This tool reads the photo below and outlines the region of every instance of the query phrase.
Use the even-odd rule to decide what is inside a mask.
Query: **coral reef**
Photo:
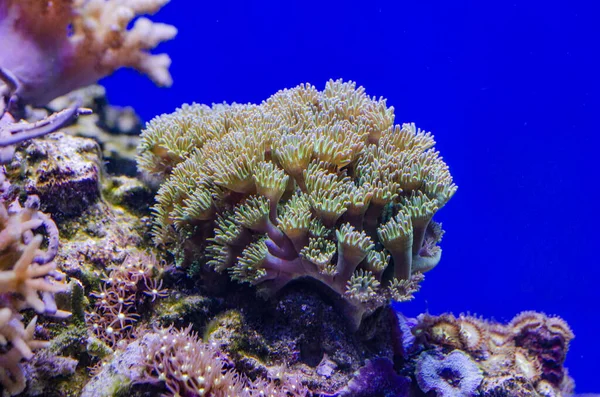
[[[174,113],[153,119],[142,134],[139,168],[166,180],[157,194],[155,242],[169,246],[182,261],[203,259],[218,272],[228,271],[233,279],[258,286],[262,293],[271,295],[293,280],[306,277],[321,281],[340,297],[353,326],[357,327],[364,317],[391,299],[408,300],[417,289],[423,273],[435,267],[440,260],[441,250],[436,244],[444,232],[431,218],[451,197],[456,189],[446,165],[432,147],[435,142],[430,134],[417,129],[413,124],[394,125],[393,108],[388,108],[384,100],[370,98],[352,83],[329,81],[323,91],[304,85],[277,93],[260,105],[185,106]]]
[[[301,397],[308,396],[308,390],[299,383],[296,378],[287,377],[285,383],[271,379],[259,378],[252,380],[235,371],[227,356],[214,346],[202,342],[190,326],[184,329],[175,329],[170,327],[147,333],[142,338],[131,343],[123,350],[117,353],[113,359],[87,384],[82,393],[83,397],[108,397],[122,393],[133,395],[141,391],[145,395],[186,396],[215,396],[248,397],[256,396],[271,397]]]
[[[148,311],[153,300],[162,295],[157,269],[150,271],[157,261],[143,252],[146,226],[141,215],[148,206],[136,204],[136,200],[150,199],[151,195],[139,196],[141,183],[132,184],[126,176],[112,177],[104,170],[98,143],[88,138],[73,137],[61,132],[40,140],[33,140],[19,148],[10,163],[6,165],[7,173],[2,168],[0,196],[4,201],[13,201],[29,193],[39,193],[42,199],[30,195],[24,209],[12,203],[9,212],[31,210],[36,223],[31,226],[37,228],[41,222],[49,239],[47,245],[50,249],[45,256],[56,255],[54,263],[71,278],[68,293],[59,292],[55,294],[59,306],[73,311],[73,325],[61,330],[45,319],[37,328],[46,340],[53,336],[61,348],[51,352],[52,344],[46,343],[39,346],[50,346],[9,372],[10,381],[18,380],[20,389],[25,387],[24,379],[15,377],[23,372],[27,375],[27,395],[36,395],[62,373],[60,388],[53,391],[53,396],[78,395],[87,381],[87,366],[98,372],[113,356],[115,351],[129,342],[120,335],[122,342],[118,347],[100,333],[114,322],[113,326],[121,325],[128,334],[134,335],[133,326],[137,317],[133,311]],[[56,227],[48,215],[34,210],[38,205],[60,221]],[[90,316],[94,311],[102,313],[102,317],[93,322]],[[132,216],[129,211],[135,206],[138,216]],[[61,240],[61,249],[57,250],[59,232]],[[97,298],[107,291],[107,299]],[[106,282],[112,277],[117,281],[112,284]],[[119,317],[126,312],[132,315],[127,317]],[[138,279],[140,283],[132,284],[133,279]],[[86,325],[84,310],[88,312]],[[64,346],[74,346],[65,351]],[[92,291],[91,300],[86,297]],[[142,268],[148,271],[141,273]]]
[[[389,300],[410,300],[425,276],[440,260],[442,227],[431,218],[457,191],[447,166],[435,150],[433,137],[410,124],[394,125],[394,109],[350,83],[330,81],[322,92],[309,84],[278,92],[260,105],[189,105],[150,121],[142,135],[137,164],[144,178],[136,177],[132,149],[138,144],[141,123],[132,109],[108,106],[103,88],[95,85],[67,93],[124,66],[135,67],[161,85],[170,85],[169,57],[146,52],[175,34],[175,28],[140,18],[128,28],[137,15],[158,10],[166,0],[99,0],[29,1],[0,0],[0,32],[8,44],[0,52],[0,164],[0,243],[0,390],[6,395],[61,397],[165,396],[361,397],[498,396],[569,397],[574,386],[563,364],[573,333],[561,319],[526,311],[505,325],[463,315],[406,317],[390,309]],[[152,220],[149,209],[154,186],[145,183],[160,184]],[[19,145],[60,129],[60,133]],[[44,111],[24,105],[48,105]],[[70,323],[57,323],[71,313]],[[255,299],[256,290],[269,300]]]
[[[137,233],[122,236],[123,230],[144,222],[127,216],[127,212],[102,201],[102,166],[98,144],[91,140],[58,134],[42,141],[34,141],[19,150],[21,143],[64,128],[83,115],[89,115],[90,109],[82,108],[81,92],[71,95],[64,101],[56,100],[48,110],[32,109],[29,105],[44,106],[51,100],[72,90],[94,82],[121,67],[132,67],[148,75],[159,85],[170,86],[169,58],[166,54],[152,55],[147,51],[176,34],[176,29],[169,25],[153,23],[137,15],[155,12],[165,4],[165,0],[96,0],[24,1],[0,0],[0,33],[3,45],[0,51],[0,164],[8,164],[0,170],[0,387],[5,395],[17,395],[27,389],[27,395],[74,395],[85,383],[80,381],[81,367],[93,361],[93,357],[111,355],[111,349],[88,337],[87,348],[83,348],[84,308],[88,303],[83,290],[99,283],[98,274],[119,259],[118,249],[135,240],[144,241]],[[139,294],[151,301],[164,294],[154,275],[140,273],[141,268],[124,264],[130,278],[112,285],[120,291],[105,289],[107,296],[98,300],[114,304],[109,307],[95,305],[104,310],[101,325],[117,322],[127,328],[134,317],[132,313],[123,318],[132,296],[139,305]],[[102,119],[81,119],[80,129],[89,129],[90,121],[100,123],[106,129],[139,131],[139,122],[131,110],[105,106]],[[145,210],[137,202],[149,196],[146,189],[123,178],[109,183],[110,199],[125,207],[134,205],[141,214]],[[49,319],[63,319],[71,313],[58,308],[71,308],[74,313],[72,324],[65,328],[57,328]],[[60,389],[48,390],[48,383],[57,376],[62,377]],[[68,239],[66,250],[58,251],[59,233]],[[94,240],[104,240],[104,250],[97,251]],[[67,285],[58,267],[73,277]],[[109,277],[124,277],[124,273],[114,268]],[[43,316],[39,325],[38,318],[27,313],[32,310]],[[139,251],[132,246],[128,253],[135,257]],[[80,261],[84,255],[92,256],[91,261]],[[63,379],[68,377],[74,379],[71,385]],[[93,270],[93,261],[102,268]],[[117,223],[127,218],[127,226]],[[138,279],[143,286],[131,285]],[[100,220],[100,214],[110,218]],[[58,228],[53,219],[60,221]]]
[[[434,387],[430,369],[454,354],[457,361],[463,361],[457,366],[470,371],[470,376],[461,376],[461,379],[469,379],[468,384],[479,386],[477,395],[483,397],[506,396],[570,396],[573,392],[573,382],[567,374],[563,364],[573,333],[562,319],[533,312],[523,312],[506,325],[486,321],[470,316],[455,317],[449,314],[439,316],[421,315],[412,330],[418,343],[427,351],[421,354],[416,367],[418,383],[424,391],[437,388],[442,395],[456,395],[442,390],[446,385]]]
[[[265,384],[258,382],[256,386],[251,384],[228,366],[227,358],[221,355],[215,348],[201,342],[195,333],[189,327],[183,330],[164,329],[160,331],[159,337],[154,339],[149,343],[145,352],[147,378],[148,382],[163,382],[168,392],[167,396],[195,395],[232,396],[244,396],[261,395],[274,397],[287,395],[284,390]]]

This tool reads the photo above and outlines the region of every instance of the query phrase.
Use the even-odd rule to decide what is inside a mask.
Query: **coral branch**
[[[63,318],[71,314],[58,309],[54,297],[54,293],[67,290],[67,286],[61,282],[64,276],[56,270],[56,265],[51,261],[56,253],[58,241],[57,228],[48,216],[36,210],[35,205],[37,198],[32,196],[26,203],[26,207],[22,208],[16,200],[8,209],[4,203],[0,201],[0,345],[9,346],[0,353],[0,383],[13,396],[23,391],[26,385],[20,361],[32,359],[33,350],[46,346],[48,342],[33,340],[37,317],[33,318],[25,328],[23,321],[23,317],[19,311],[31,308],[38,313]],[[32,231],[43,225],[48,235],[49,249],[45,252],[39,249],[44,238],[40,235],[34,235]]]
[[[80,87],[93,83],[121,67],[132,67],[149,76],[157,85],[169,86],[172,82],[169,72],[170,59],[166,54],[152,55],[147,51],[164,41],[173,38],[177,32],[174,26],[152,22],[145,18],[138,18],[131,29],[126,28],[138,15],[157,12],[169,0],[61,0],[57,1],[31,0],[1,0],[0,5],[0,35],[3,39],[3,46],[0,50],[0,65],[5,72],[1,75],[0,96],[15,96],[24,103],[42,106],[57,97]]]

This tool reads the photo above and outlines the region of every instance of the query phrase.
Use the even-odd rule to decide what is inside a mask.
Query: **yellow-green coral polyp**
[[[408,300],[417,289],[421,271],[432,269],[439,262],[441,250],[435,245],[442,233],[431,218],[457,191],[447,166],[435,150],[433,137],[412,124],[394,125],[394,112],[383,100],[370,97],[352,82],[329,81],[322,92],[308,84],[281,91],[259,105],[215,105],[211,108],[194,104],[153,120],[143,134],[139,163],[140,169],[166,178],[156,198],[155,241],[181,253],[185,242],[191,240],[206,262],[217,271],[228,271],[234,279],[272,291],[299,277],[310,277],[322,282],[345,299],[352,309],[355,322],[390,299]],[[164,134],[177,135],[178,144],[166,144]]]

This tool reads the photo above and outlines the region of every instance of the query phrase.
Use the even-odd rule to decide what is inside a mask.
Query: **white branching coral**
[[[308,84],[280,91],[259,105],[184,106],[172,114],[154,118],[143,133],[138,164],[139,168],[164,180],[156,198],[154,234],[156,243],[166,245],[184,265],[192,260],[203,260],[216,271],[228,271],[233,279],[258,286],[263,292],[272,293],[292,280],[309,277],[326,284],[348,303],[346,312],[357,327],[363,318],[390,299],[409,300],[418,288],[423,273],[438,265],[442,251],[437,245],[443,233],[432,217],[457,191],[447,166],[435,149],[432,135],[411,124],[395,125],[393,109],[387,107],[384,100],[370,97],[353,83],[329,80],[323,92]],[[201,254],[191,259],[193,251]]]
[[[154,22],[142,17],[136,19],[138,15],[155,13],[169,0],[0,0],[0,36],[3,42],[0,51],[0,67],[5,77],[0,85],[0,97],[11,93],[24,103],[42,106],[57,97],[80,87],[90,84],[122,67],[133,68],[149,76],[158,86],[169,86],[172,82],[168,69],[171,61],[167,54],[152,55],[148,52],[162,42],[173,38],[178,32],[173,26]],[[9,87],[14,82],[18,87]],[[127,28],[133,20],[133,27]]]
[[[46,346],[47,342],[35,340],[34,335],[37,317],[34,317],[25,327],[21,311],[32,308],[36,313],[61,318],[67,317],[71,314],[58,309],[54,300],[54,293],[66,290],[66,285],[62,283],[63,275],[56,270],[56,266],[52,261],[56,253],[58,238],[56,227],[49,217],[33,208],[34,200],[29,199],[23,209],[16,200],[9,207],[0,201],[0,383],[12,396],[21,393],[26,385],[20,362],[31,359],[33,355],[33,350]],[[48,236],[48,247],[45,251],[40,248],[43,240],[42,235],[34,235],[33,231],[41,227],[45,229]]]

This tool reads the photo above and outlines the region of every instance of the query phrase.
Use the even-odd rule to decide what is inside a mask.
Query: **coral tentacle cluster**
[[[171,327],[159,330],[157,335],[149,340],[144,350],[145,361],[144,366],[145,377],[143,382],[152,383],[163,383],[168,392],[164,395],[169,397],[184,396],[245,397],[259,396],[264,397],[304,397],[308,395],[308,390],[293,379],[278,385],[270,379],[259,379],[252,381],[244,377],[232,368],[232,364],[224,353],[220,352],[216,347],[201,341],[196,333],[189,327],[178,330]]]
[[[101,286],[98,290],[94,290],[90,295],[95,298],[94,309],[85,313],[86,321],[93,334],[111,347],[122,347],[135,338],[135,326],[140,317],[138,306],[145,300],[145,296],[153,301],[157,298],[165,297],[168,293],[162,287],[162,280],[160,279],[163,269],[154,256],[150,255],[140,254],[138,255],[129,255],[121,264],[108,267],[106,276],[102,280]]]
[[[174,113],[154,118],[143,133],[138,164],[141,169],[165,180],[158,192],[154,233],[156,242],[169,246],[183,262],[205,256],[212,268],[220,272],[227,271],[233,279],[259,286],[262,291],[272,293],[292,280],[308,277],[321,281],[349,303],[354,323],[389,299],[408,300],[417,288],[424,272],[436,267],[442,251],[436,244],[441,238],[442,230],[431,218],[457,191],[447,166],[433,147],[435,142],[432,136],[411,124],[395,125],[393,108],[387,107],[385,100],[372,98],[351,82],[329,81],[322,92],[308,84],[280,91],[259,105],[185,105]],[[192,251],[207,253],[193,257]],[[208,247],[202,245],[208,237]]]

